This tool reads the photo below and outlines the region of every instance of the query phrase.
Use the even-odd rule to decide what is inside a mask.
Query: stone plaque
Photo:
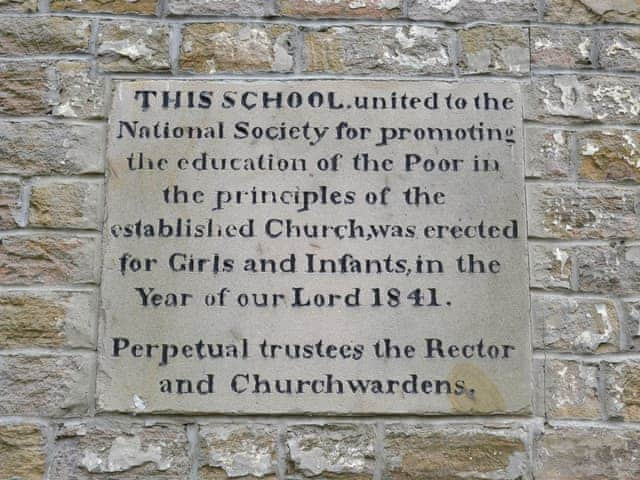
[[[531,410],[531,365],[521,103],[518,84],[494,81],[489,83],[405,81],[157,81],[118,81],[109,121],[107,203],[102,290],[103,315],[99,341],[98,405],[100,410],[146,412],[398,414],[521,414]]]

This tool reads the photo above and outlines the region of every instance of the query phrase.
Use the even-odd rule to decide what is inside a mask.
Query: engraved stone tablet
[[[166,81],[118,81],[109,122],[107,204],[105,225],[98,386],[100,411],[173,412],[387,414],[521,414],[531,410],[531,362],[520,88],[514,83],[451,83],[407,81]]]

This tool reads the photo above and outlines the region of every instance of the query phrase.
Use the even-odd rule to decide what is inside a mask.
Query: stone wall
[[[640,187],[640,2],[633,0],[0,0],[0,467],[0,480],[147,479],[398,479],[638,479],[640,475],[640,327],[640,229],[638,213]],[[520,83],[525,93],[526,159],[535,385],[534,415],[520,417],[364,418],[129,416],[98,413],[94,403],[106,115],[112,83],[117,78],[169,78],[336,78],[349,77],[458,79],[472,76],[507,79]]]

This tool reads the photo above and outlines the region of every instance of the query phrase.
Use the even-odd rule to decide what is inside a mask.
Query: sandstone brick
[[[189,24],[183,30],[183,37],[180,60],[180,69],[200,73],[229,72],[291,72],[293,68],[293,43],[294,27],[286,25],[235,24],[227,23],[217,23],[213,24]]]
[[[616,245],[608,247],[582,247],[576,250],[576,265],[578,276],[579,290],[586,293],[626,295],[636,295],[640,288],[640,246],[633,246]]]
[[[450,427],[393,424],[387,426],[384,443],[386,472],[383,478],[393,480],[417,479],[444,480],[456,478],[499,478],[505,480],[528,478],[529,463],[525,445],[525,430],[517,425],[505,425],[500,427],[455,425]]]
[[[46,438],[40,426],[31,424],[0,424],[0,470],[0,478],[15,480],[40,480],[44,478],[46,457]]]
[[[5,13],[29,13],[37,11],[38,5],[37,0],[0,0],[0,12]]]
[[[199,480],[221,480],[231,478],[262,478],[270,480],[275,480],[277,471],[277,445],[278,431],[277,427],[252,423],[251,425],[214,424],[200,426],[199,435],[200,454],[199,467]]]
[[[110,479],[127,480],[151,479],[156,480],[182,480],[190,478],[189,447],[185,427],[181,425],[163,424],[152,422],[143,423],[139,422],[127,423],[123,421],[103,421],[96,420],[87,422],[69,422],[60,426],[55,437],[55,446],[49,470],[50,478],[70,480]]]
[[[51,76],[50,65],[45,62],[32,62],[0,61],[0,84],[2,88],[0,92],[0,113],[10,115],[38,115],[45,114],[49,111],[48,100]]]
[[[35,175],[67,175],[103,172],[102,140],[105,128],[100,125],[87,125],[41,121],[14,122],[10,121],[0,121],[0,173],[6,174]]]
[[[537,20],[537,8],[535,0],[507,0],[501,1],[467,0],[436,1],[432,0],[408,0],[409,18],[417,20],[440,20],[454,22],[462,22],[484,20],[516,21]]]
[[[585,354],[615,352],[619,350],[620,340],[620,324],[617,311],[613,302],[609,300],[597,300],[578,298],[553,297],[545,296],[532,296],[532,316],[534,324],[534,348]]]
[[[621,363],[607,363],[605,366],[605,372],[607,395],[607,413],[610,418],[621,419],[628,421],[636,422],[640,421],[640,362],[635,360],[629,360]]]
[[[96,327],[98,302],[95,292],[75,291],[62,291],[42,292],[13,290],[0,293],[0,345],[9,348],[40,347],[50,347],[95,348],[94,333]]]
[[[90,22],[88,19],[74,19],[62,17],[19,16],[0,17],[0,43],[2,47],[0,55],[30,55],[80,53],[89,53]]]
[[[592,181],[606,181],[640,183],[640,132],[625,130],[592,130],[578,133],[578,152],[580,156],[579,169],[580,178]]]
[[[171,15],[205,15],[258,17],[268,15],[273,13],[267,1],[261,0],[168,0],[168,10]]]
[[[639,199],[633,189],[618,187],[590,187],[556,186],[534,184],[527,187],[528,209],[528,232],[530,237],[564,239],[598,239],[637,238],[639,233],[638,213],[637,208]]]
[[[31,191],[29,211],[29,226],[60,228],[99,229],[102,222],[102,184],[90,182],[53,182],[45,180],[38,180],[31,186]]]
[[[531,286],[535,288],[550,289],[571,289],[571,282],[572,270],[574,262],[573,255],[573,249],[561,246],[533,245],[529,245],[530,269],[530,278]]]
[[[67,11],[95,13],[102,13],[125,14],[130,13],[134,14],[155,15],[157,8],[158,0],[51,0],[50,9],[53,11]]]
[[[600,402],[598,388],[599,368],[597,364],[568,360],[546,360],[545,365],[545,407],[547,417],[557,419],[561,418],[568,419],[601,419]]]
[[[60,61],[55,64],[55,87],[51,95],[51,112],[54,116],[89,119],[105,117],[104,96],[105,92],[104,77],[94,76],[90,73],[90,63],[83,61]]]
[[[625,323],[626,341],[622,348],[633,350],[640,349],[640,301],[625,301],[623,304],[623,308],[626,315]]]
[[[573,161],[571,155],[571,142],[575,132],[560,129],[556,129],[536,127],[527,127],[525,131],[526,153],[526,177],[542,179],[565,179],[570,176],[572,169]]]
[[[640,71],[640,32],[632,29],[618,28],[614,30],[599,31],[599,60],[601,67],[614,70],[636,72]]]
[[[357,2],[350,0],[280,0],[280,14],[287,16],[309,18],[329,18],[333,17],[344,18],[361,18],[382,19],[398,17],[402,13],[400,0],[364,0]]]
[[[510,26],[482,25],[459,31],[461,50],[458,64],[463,74],[496,73],[515,75],[525,75],[530,71],[529,58],[529,38],[527,29],[523,28]]]
[[[332,425],[295,425],[288,428],[286,441],[289,469],[289,474],[296,478],[329,478],[358,480],[371,479],[375,462],[375,431],[373,425],[334,424]]]
[[[575,69],[590,68],[594,66],[591,59],[592,39],[592,33],[587,30],[571,30],[548,27],[531,27],[530,31],[531,39],[531,63],[533,68]]]
[[[640,4],[634,0],[545,0],[544,20],[551,22],[578,24],[611,23],[631,23],[635,24],[640,23]]]
[[[43,355],[39,356],[11,355],[0,355],[0,415],[63,416],[75,416],[88,413],[91,377],[90,372],[93,360],[89,355],[79,354]]]
[[[524,110],[526,119],[542,121],[558,121],[576,123],[585,121],[606,122],[614,122],[626,124],[640,124],[640,85],[635,78],[617,76],[595,75],[547,75],[533,78],[532,82],[525,89],[525,106]]]
[[[99,246],[97,238],[58,234],[41,234],[19,235],[4,234],[0,239],[0,282],[9,285],[14,284],[67,283],[78,284],[98,281],[98,271],[96,259]]]
[[[166,71],[170,70],[169,51],[169,37],[170,33],[168,25],[152,22],[124,21],[109,21],[100,23],[97,44],[97,52],[99,65],[101,70],[111,72],[131,72]]]
[[[640,432],[608,428],[586,428],[559,426],[549,426],[536,438],[534,454],[535,478],[547,480],[592,480],[601,479],[634,480],[640,476],[640,465],[636,460],[640,445]]]
[[[6,230],[18,227],[20,222],[22,206],[22,187],[21,182],[11,179],[0,180],[0,230]]]
[[[425,74],[452,73],[452,67],[449,51],[450,34],[447,30],[420,26],[403,27],[387,26],[382,27],[372,26],[357,26],[353,27],[337,27],[318,30],[310,30],[305,33],[305,71],[317,72],[346,73],[359,74],[363,73],[404,74]]]

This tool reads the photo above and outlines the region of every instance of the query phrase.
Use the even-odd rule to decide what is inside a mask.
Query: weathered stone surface
[[[0,282],[7,284],[38,283],[77,283],[97,282],[98,277],[96,257],[98,253],[99,241],[95,238],[56,234],[13,235],[5,234],[0,239]]]
[[[67,182],[39,180],[32,184],[29,211],[29,225],[38,227],[92,229],[99,229],[102,222],[102,214],[103,192],[102,184],[93,182]]]
[[[620,363],[605,363],[606,387],[608,396],[606,401],[608,418],[620,419],[635,422],[640,421],[640,362],[636,360],[630,360]]]
[[[544,19],[551,22],[578,24],[607,23],[640,23],[640,4],[634,0],[546,0],[545,4]]]
[[[580,292],[595,293],[627,295],[636,295],[640,287],[640,246],[629,246],[619,245],[608,247],[583,247],[577,249],[576,262]]]
[[[375,461],[375,430],[374,425],[333,424],[331,425],[296,425],[288,428],[286,441],[289,469],[289,474],[296,478],[342,478],[355,480],[372,478]]]
[[[253,423],[249,425],[241,425],[221,424],[201,425],[199,431],[200,441],[199,479],[204,480],[218,480],[234,478],[262,478],[270,480],[275,480],[277,471],[277,444],[278,430],[277,426],[261,425]]]
[[[2,48],[0,55],[31,55],[77,53],[87,53],[89,48],[90,23],[88,19],[74,19],[62,17],[21,16],[0,17],[0,44]]]
[[[65,416],[83,415],[87,413],[89,405],[89,395],[91,379],[91,366],[93,359],[87,354],[63,354],[34,356],[16,355],[0,355],[0,415]]]
[[[55,66],[55,88],[51,95],[50,103],[52,108],[52,114],[56,116],[78,118],[100,118],[105,116],[104,95],[104,77],[93,76],[90,72],[90,63],[82,61],[58,61]]]
[[[152,15],[156,13],[158,0],[51,0],[50,9],[53,11],[73,11],[95,13],[111,13],[116,14],[135,13],[139,14]]]
[[[636,131],[620,130],[595,130],[581,132],[577,135],[578,141],[578,152],[580,156],[579,169],[579,176],[583,179],[593,181],[607,181],[640,183],[640,133]]]
[[[0,63],[0,84],[3,88],[0,92],[0,113],[10,115],[32,115],[45,114],[49,111],[48,102],[48,95],[50,88],[50,79],[51,73],[46,62],[25,62],[8,61]]]
[[[103,172],[103,149],[104,125],[87,125],[41,121],[14,122],[10,121],[0,121],[0,173],[27,175],[65,175]]]
[[[600,353],[615,352],[619,350],[620,334],[619,318],[614,303],[609,300],[597,300],[536,295],[532,297],[532,316],[534,324],[534,347],[541,349],[575,353]]]
[[[0,12],[5,13],[29,13],[34,12],[38,9],[38,4],[37,0],[0,0]]]
[[[523,28],[510,26],[482,25],[459,31],[461,50],[458,64],[463,74],[495,73],[515,75],[525,75],[530,71],[529,46],[529,35],[527,29]]]
[[[640,432],[636,430],[627,431],[615,428],[588,428],[548,426],[541,435],[537,436],[534,449],[535,478],[547,480],[594,480],[598,479],[635,480],[640,474],[640,465],[636,460],[640,445]]]
[[[548,418],[598,419],[601,417],[600,400],[598,393],[598,367],[597,363],[592,364],[584,362],[565,360],[546,360],[545,365],[545,410]]]
[[[415,26],[404,26],[400,27],[390,26],[378,27],[364,26],[339,27],[317,30],[310,30],[305,33],[305,71],[317,72],[349,73],[358,74],[362,73],[405,74],[432,74],[452,72],[452,66],[449,52],[450,32],[443,29]]]
[[[565,239],[598,239],[637,238],[639,231],[638,213],[637,208],[639,199],[635,190],[621,187],[589,187],[555,186],[532,184],[527,187],[528,209],[528,232],[530,237]]]
[[[294,27],[286,25],[235,24],[227,23],[218,23],[214,24],[191,24],[184,27],[180,61],[180,69],[200,73],[229,72],[292,72],[294,63],[293,52],[293,43]]]
[[[640,71],[640,32],[637,30],[618,28],[614,30],[605,30],[599,32],[599,60],[601,67],[615,70],[636,72]]]
[[[11,179],[0,180],[0,230],[6,230],[18,227],[21,222],[22,212],[22,186],[20,181]]]
[[[533,245],[529,245],[530,259],[530,276],[531,286],[536,288],[551,289],[570,289],[573,263],[573,254],[572,249],[561,246]]]
[[[400,0],[363,0],[355,2],[351,0],[280,0],[279,2],[281,15],[306,18],[311,17],[316,17],[327,18],[331,17],[348,18],[367,18],[380,19],[397,17],[401,15],[401,4]]]
[[[109,21],[101,23],[98,31],[97,50],[98,60],[101,70],[111,72],[132,72],[165,71],[170,70],[169,51],[169,38],[170,30],[168,25],[152,22],[122,21]]]
[[[514,480],[526,477],[528,469],[528,456],[525,445],[525,429],[514,425],[506,425],[502,427],[456,425],[451,427],[393,424],[386,427],[384,451],[386,468],[385,479],[396,480],[416,479],[445,480],[456,478],[498,478],[506,480]]]
[[[591,57],[592,41],[592,32],[583,30],[571,30],[548,27],[531,27],[530,31],[531,39],[531,63],[533,68],[564,68],[569,69],[594,68]]]
[[[258,17],[273,13],[269,6],[269,2],[262,0],[168,0],[168,10],[170,14],[177,15],[208,15],[231,16],[254,16]]]
[[[625,330],[626,334],[626,341],[623,347],[626,350],[631,350],[640,349],[640,301],[627,301],[623,303],[623,307],[626,314]]]
[[[409,17],[418,20],[440,20],[456,22],[475,21],[479,20],[522,21],[537,19],[537,8],[535,0],[434,0],[409,0]]]
[[[527,127],[525,131],[526,153],[526,177],[542,179],[563,179],[568,178],[572,169],[571,144],[575,132],[559,129],[555,129],[540,127]]]
[[[127,423],[120,421],[103,422],[96,420],[88,422],[71,422],[61,425],[56,433],[54,450],[49,470],[50,478],[70,480],[110,479],[127,480],[151,479],[156,480],[184,480],[190,476],[189,448],[185,427],[181,425],[165,424],[158,424],[154,422],[138,423]]]
[[[0,293],[0,345],[9,348],[34,347],[51,347],[94,348],[98,305],[97,296],[94,292],[76,291],[61,291],[43,292],[14,290]]]
[[[548,76],[534,77],[531,83],[525,89],[527,100],[525,104],[525,118],[534,120],[547,121],[581,122],[582,121],[617,122],[625,124],[640,124],[640,85],[635,78],[626,77],[597,75],[591,76],[579,75],[556,75]]]
[[[40,480],[44,478],[46,457],[45,434],[38,425],[28,424],[0,424],[0,478],[10,480]]]

